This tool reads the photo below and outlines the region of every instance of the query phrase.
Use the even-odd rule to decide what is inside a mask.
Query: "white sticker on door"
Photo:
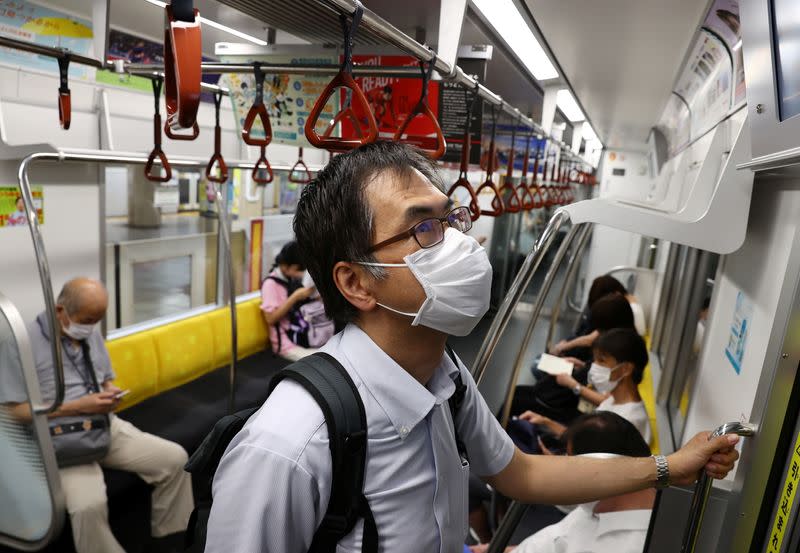
[[[725,355],[735,370],[738,375],[741,371],[742,361],[745,353],[746,343],[752,322],[753,306],[751,301],[747,298],[743,292],[739,291],[737,295],[736,303],[731,325],[728,343],[725,349]]]

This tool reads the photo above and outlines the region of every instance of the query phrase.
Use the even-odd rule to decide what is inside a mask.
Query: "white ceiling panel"
[[[657,121],[666,102],[690,41],[707,7],[706,0],[523,0],[528,8],[599,136],[606,146],[613,148],[643,149],[649,130]]]

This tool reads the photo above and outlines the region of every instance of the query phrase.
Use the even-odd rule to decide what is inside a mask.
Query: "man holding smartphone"
[[[154,551],[181,551],[183,533],[193,508],[191,478],[183,469],[188,456],[180,445],[141,431],[112,413],[127,392],[113,385],[114,374],[104,340],[97,326],[107,310],[108,295],[102,283],[88,278],[76,278],[66,283],[58,296],[56,312],[60,324],[65,386],[64,403],[48,418],[77,553],[125,553],[109,528],[106,489],[101,467],[134,472],[152,487],[151,532],[154,538]],[[28,329],[43,401],[50,402],[55,394],[54,370],[50,342],[52,333],[46,313],[41,313]],[[3,386],[2,401],[19,420],[30,420],[30,406],[23,386]]]

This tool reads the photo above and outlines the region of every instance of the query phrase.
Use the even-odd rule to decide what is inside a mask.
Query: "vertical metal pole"
[[[515,501],[509,507],[490,543],[487,553],[503,553],[521,520],[525,514],[529,506]]]
[[[711,478],[704,471],[697,482],[691,504],[689,516],[682,544],[681,553],[694,553],[696,548],[705,512],[713,483]],[[756,431],[753,425],[736,422],[730,422],[719,427],[709,436],[709,440],[727,434],[736,434],[740,436],[750,437],[755,435]]]
[[[553,306],[548,332],[545,349],[547,350],[551,347],[556,325],[560,314],[561,308],[564,302],[565,298],[580,265],[580,261],[592,229],[592,225],[584,225],[579,234],[577,240],[577,244],[568,263],[568,271],[566,275],[557,300]]]
[[[229,372],[229,413],[233,414],[235,410],[235,396],[238,353],[237,349],[237,328],[236,295],[233,267],[230,228],[230,221],[227,208],[227,194],[223,194],[220,184],[213,184],[218,215],[218,235],[221,239],[221,244],[224,250],[223,255],[225,262],[225,276],[227,291],[227,300],[229,305],[231,318],[231,360]]]
[[[549,248],[552,244],[558,231],[569,219],[569,214],[565,211],[559,210],[552,217],[525,260],[497,313],[476,357],[472,370],[472,374],[476,382],[480,384],[489,361],[502,335],[506,329],[516,307]]]
[[[47,414],[55,412],[63,402],[65,389],[63,363],[61,345],[61,328],[56,315],[56,305],[52,285],[50,269],[34,203],[27,173],[28,166],[31,162],[40,157],[51,157],[53,154],[31,154],[22,161],[18,170],[18,184],[26,213],[28,226],[31,233],[40,280],[46,308],[48,322],[50,326],[50,345],[54,364],[55,396],[50,406],[32,406],[35,414]]]
[[[526,352],[546,298],[561,264],[571,243],[583,225],[572,226],[564,239],[555,256],[542,285],[538,292],[529,323],[519,349],[514,365],[513,373],[508,385],[501,421],[503,428],[507,425],[515,388],[524,360]]]

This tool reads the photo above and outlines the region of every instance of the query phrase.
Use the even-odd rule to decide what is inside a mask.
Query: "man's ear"
[[[632,375],[634,371],[635,367],[633,362],[627,361],[629,362],[623,362],[618,368],[618,380],[628,376]]]
[[[369,282],[373,277],[362,267],[352,263],[340,261],[333,267],[333,279],[339,291],[354,307],[360,311],[370,311],[375,309],[377,300],[372,294],[370,289]]]

